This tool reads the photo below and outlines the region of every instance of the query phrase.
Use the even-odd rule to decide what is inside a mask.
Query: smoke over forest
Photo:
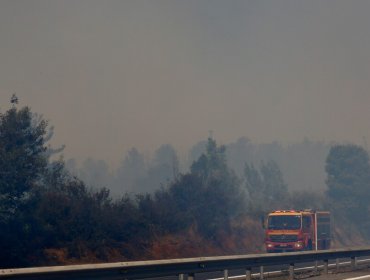
[[[150,155],[140,152],[137,148],[133,148],[123,155],[119,166],[116,170],[103,160],[86,158],[79,167],[76,160],[72,159],[67,160],[66,166],[71,173],[79,177],[88,185],[92,187],[105,186],[111,190],[112,194],[119,196],[127,192],[136,194],[143,192],[152,193],[162,186],[166,185],[175,179],[178,173],[188,171],[191,165],[206,149],[207,140],[195,144],[187,154],[187,158],[181,158],[171,144],[163,144]],[[290,191],[316,191],[320,193],[325,192],[325,160],[333,143],[316,142],[305,139],[301,142],[284,146],[276,141],[264,144],[253,144],[248,138],[242,137],[233,142],[226,144],[226,156],[229,167],[234,171],[239,178],[243,178],[245,164],[252,164],[257,167],[267,162],[273,161],[277,163],[281,170]]]

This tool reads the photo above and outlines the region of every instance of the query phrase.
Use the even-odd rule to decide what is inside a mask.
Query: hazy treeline
[[[335,228],[334,235],[337,246],[351,241],[364,242],[370,234],[370,222],[368,211],[370,166],[367,152],[360,147],[351,145],[333,146],[323,164],[327,173],[327,189],[324,195],[309,191],[290,191],[277,161],[265,160],[256,165],[246,157],[242,169],[235,171],[228,162],[229,154],[234,150],[232,146],[219,145],[211,137],[203,144],[197,146],[200,152],[193,150],[194,157],[188,169],[182,172],[173,148],[167,145],[158,150],[149,168],[144,168],[141,175],[130,174],[130,168],[138,173],[138,166],[145,166],[145,160],[135,148],[129,152],[123,161],[121,177],[115,176],[122,186],[136,186],[148,184],[156,178],[158,186],[149,193],[144,191],[137,195],[125,194],[112,200],[109,190],[103,186],[92,188],[82,180],[69,172],[62,160],[53,161],[50,156],[58,152],[47,145],[52,133],[47,122],[30,111],[28,107],[18,108],[14,103],[11,108],[0,115],[0,244],[2,249],[0,255],[0,264],[5,267],[113,261],[248,253],[262,251],[264,235],[259,218],[268,211],[278,208],[308,208],[331,209],[340,222]],[[251,144],[245,139],[239,141],[239,145],[246,146]],[[101,161],[101,170],[107,170],[106,165]]]
[[[135,194],[145,192],[152,193],[160,187],[174,180],[180,172],[188,172],[192,163],[206,150],[207,140],[195,144],[190,150],[186,158],[180,158],[174,147],[169,144],[161,145],[151,156],[141,152],[136,148],[131,148],[123,157],[118,168],[113,169],[103,160],[98,160],[91,158],[85,160],[79,166],[74,159],[67,160],[66,166],[69,171],[79,177],[88,185],[94,187],[107,186],[114,196],[120,196],[126,192]],[[276,142],[265,144],[255,144],[245,137],[241,137],[234,142],[225,145],[228,165],[240,179],[243,179],[244,167],[245,163],[257,166],[270,161],[276,162],[284,175],[288,187],[290,191],[300,190],[324,192],[326,187],[325,182],[325,161],[332,143],[316,142],[305,139],[301,142],[284,146]]]
[[[149,158],[135,148],[129,149],[117,170],[112,171],[106,162],[102,160],[96,160],[89,158],[83,162],[81,167],[78,167],[75,160],[71,159],[66,162],[66,166],[70,173],[75,175],[80,178],[88,185],[94,188],[98,188],[105,186],[110,189],[113,195],[117,197],[121,196],[126,193],[136,194],[146,192],[153,192],[163,185],[174,180],[180,171],[180,163],[176,152],[172,146],[168,144],[162,146],[156,150],[154,156]]]

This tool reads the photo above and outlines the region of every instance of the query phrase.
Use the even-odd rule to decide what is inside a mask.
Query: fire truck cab
[[[266,223],[264,224],[265,230],[265,246],[267,252],[279,252],[294,251],[313,250],[330,249],[330,212],[326,211],[316,211],[309,209],[307,210],[280,210],[274,211],[268,214]]]

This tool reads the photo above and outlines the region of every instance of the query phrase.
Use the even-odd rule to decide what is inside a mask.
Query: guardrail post
[[[228,280],[228,270],[226,270],[228,269],[224,270],[224,280]]]
[[[251,280],[252,276],[251,272],[251,268],[249,266],[246,270],[246,280]]]
[[[188,280],[194,280],[195,278],[194,273],[189,273],[187,279]]]
[[[356,257],[351,257],[351,268],[352,270],[356,270],[357,268],[357,264]]]
[[[336,258],[336,263],[335,268],[336,266],[336,271],[338,274],[340,266],[340,262],[338,258]]]
[[[316,260],[314,264],[314,270],[315,274],[318,274],[318,261]]]
[[[328,260],[326,260],[328,259],[324,260],[324,272],[322,273],[327,274],[328,274]]]
[[[264,278],[264,274],[263,276],[264,272],[264,267],[262,266],[260,266],[260,280],[263,280]]]
[[[294,263],[291,263],[289,266],[289,280],[294,280]]]

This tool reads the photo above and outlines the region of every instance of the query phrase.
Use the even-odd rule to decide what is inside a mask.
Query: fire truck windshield
[[[275,229],[279,230],[286,229],[300,229],[301,227],[301,215],[278,215],[274,216],[269,216],[268,221],[268,229]]]

